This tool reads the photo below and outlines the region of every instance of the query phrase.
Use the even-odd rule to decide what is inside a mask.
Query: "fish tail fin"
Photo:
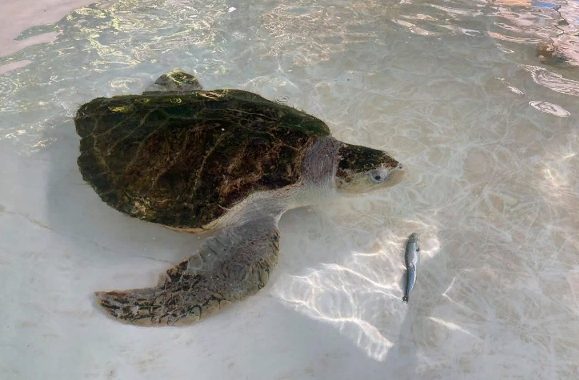
[[[403,296],[402,301],[406,303],[408,303],[408,296],[404,295],[406,296]]]

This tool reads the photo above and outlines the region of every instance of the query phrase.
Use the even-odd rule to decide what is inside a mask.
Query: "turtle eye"
[[[383,182],[387,179],[388,175],[388,171],[384,169],[375,169],[370,171],[369,170],[369,175],[371,182],[376,183],[381,183]]]

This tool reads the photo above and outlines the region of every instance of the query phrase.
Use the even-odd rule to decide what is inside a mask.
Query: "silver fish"
[[[407,303],[410,294],[416,282],[417,268],[419,261],[419,255],[420,249],[418,243],[418,236],[416,233],[412,233],[409,237],[407,242],[405,254],[405,261],[407,269],[406,274],[406,282],[405,293],[402,300]]]

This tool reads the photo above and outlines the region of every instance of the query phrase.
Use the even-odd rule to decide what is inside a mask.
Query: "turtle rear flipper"
[[[179,69],[176,69],[162,75],[151,85],[143,92],[143,95],[152,95],[159,94],[164,95],[170,93],[188,93],[199,90],[203,90],[202,86],[196,77]]]
[[[167,271],[166,276],[157,287],[122,291],[96,292],[97,300],[111,316],[124,322],[139,325],[182,325],[194,322],[221,309],[224,305],[240,300],[255,293],[265,285],[269,277],[269,272],[277,262],[279,247],[279,234],[276,217],[265,217],[258,220],[252,220],[241,225],[227,228],[221,231],[202,246],[197,255],[193,256]]]

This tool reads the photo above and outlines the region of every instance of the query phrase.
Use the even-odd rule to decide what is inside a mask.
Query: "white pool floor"
[[[578,2],[474,1],[236,1],[132,0],[106,1],[85,7],[85,1],[50,0],[45,7],[3,5],[0,62],[0,379],[577,379],[579,367],[579,71],[572,48],[579,21]],[[206,88],[240,88],[297,107],[327,122],[337,139],[387,150],[407,167],[406,179],[394,187],[359,197],[339,198],[326,205],[291,211],[282,218],[280,261],[267,286],[256,295],[199,323],[184,327],[143,328],[121,324],[109,318],[94,304],[93,291],[152,286],[166,269],[195,252],[203,238],[128,217],[107,206],[83,180],[76,165],[79,143],[72,118],[79,106],[95,97],[139,93],[161,73],[177,67],[196,74]],[[416,287],[408,305],[401,302],[404,240],[413,231],[421,235],[422,258]],[[536,55],[535,45],[547,37],[558,43],[568,62],[542,63]]]

